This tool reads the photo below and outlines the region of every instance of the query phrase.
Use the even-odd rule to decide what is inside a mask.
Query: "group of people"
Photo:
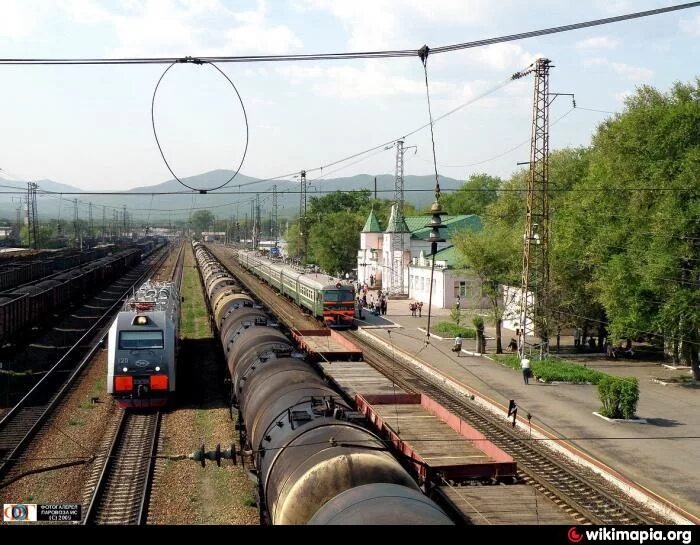
[[[409,308],[412,317],[422,317],[422,313],[423,303],[421,302],[413,302],[409,303]]]
[[[377,300],[374,299],[374,295],[370,294],[369,302],[367,296],[367,288],[365,284],[365,288],[361,291],[362,295],[357,298],[359,309],[366,308],[376,316],[386,315],[388,306],[386,294],[382,293],[382,289],[378,290],[377,296]]]

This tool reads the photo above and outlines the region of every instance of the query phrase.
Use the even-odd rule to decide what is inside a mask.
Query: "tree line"
[[[580,327],[588,335],[598,336],[598,347],[606,336],[614,343],[623,339],[644,340],[663,348],[673,361],[691,365],[695,379],[700,379],[698,353],[700,346],[700,100],[700,79],[690,84],[677,83],[666,93],[645,85],[626,100],[624,110],[598,125],[589,146],[563,149],[551,153],[549,167],[551,244],[549,258],[550,271],[549,316],[550,330],[557,331],[565,327]],[[503,315],[502,284],[519,286],[522,267],[522,239],[524,231],[524,200],[528,171],[523,169],[504,181],[486,175],[472,176],[462,189],[444,200],[449,213],[480,213],[484,227],[480,232],[461,233],[455,241],[462,266],[471,269],[481,280],[499,331]],[[480,186],[484,191],[469,191]]]

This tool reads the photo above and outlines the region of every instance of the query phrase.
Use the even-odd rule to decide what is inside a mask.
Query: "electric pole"
[[[253,237],[252,235],[253,243],[253,250],[257,250],[258,248],[262,231],[261,226],[260,206],[260,202],[259,193],[256,193],[255,197],[254,206],[254,214]]]
[[[548,255],[550,235],[548,190],[549,128],[549,105],[551,104],[549,90],[549,73],[552,62],[548,59],[541,58],[536,61],[534,69],[534,81],[533,108],[528,184],[526,198],[525,232],[523,236],[523,252],[520,303],[519,338],[519,351],[521,359],[531,356],[533,351],[533,344],[527,342],[527,336],[540,336],[539,351],[540,359],[548,354],[549,328],[548,302],[549,286],[549,264]]]
[[[27,182],[27,221],[28,243],[28,247],[36,249],[37,247],[37,213],[36,194],[37,184],[32,182]]]
[[[396,204],[395,230],[392,234],[392,251],[394,255],[392,266],[392,285],[401,294],[405,293],[404,271],[405,265],[404,254],[406,250],[405,245],[405,233],[407,232],[404,213],[405,196],[404,189],[404,155],[407,149],[415,149],[417,152],[417,146],[404,147],[404,141],[399,139],[396,143],[396,157],[394,187],[394,201]],[[375,200],[376,198],[376,176],[375,178]]]
[[[272,204],[271,231],[271,237],[274,242],[275,247],[279,246],[278,245],[279,232],[278,223],[278,203],[277,184],[273,185]]]
[[[306,171],[302,170],[300,174],[300,201],[299,224],[299,251],[300,261],[302,264],[305,262],[307,254],[307,249],[308,233],[306,233],[307,191]]]
[[[74,226],[74,238],[76,242],[76,245],[80,246],[79,235],[79,224],[78,226],[79,218],[78,201],[76,197],[73,201],[74,216],[73,220]]]
[[[91,238],[94,237],[94,232],[93,211],[93,207],[92,202],[89,202],[89,213],[88,217],[89,233]]]

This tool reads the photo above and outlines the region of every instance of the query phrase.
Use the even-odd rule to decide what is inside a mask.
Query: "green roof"
[[[442,216],[442,222],[446,228],[440,230],[441,235],[448,240],[452,238],[456,232],[464,229],[475,230],[480,230],[482,226],[480,218],[476,215],[451,215]],[[406,217],[405,221],[411,234],[411,239],[423,239],[427,238],[430,232],[430,228],[426,227],[433,218],[429,215],[419,216]]]
[[[378,233],[383,232],[380,226],[379,221],[374,211],[375,210],[371,210],[369,214],[365,224],[362,230],[362,232],[366,233],[370,232],[371,233]]]
[[[398,209],[396,204],[391,207],[391,212],[386,231],[386,233],[406,233],[410,232],[404,218]]]
[[[454,246],[450,246],[438,251],[435,255],[435,262],[442,261],[446,261],[450,265],[454,265],[456,258],[456,250]]]
[[[454,268],[457,258],[456,252],[456,248],[452,245],[442,249],[436,253],[435,258],[436,263],[444,261],[446,262],[448,267]],[[423,256],[425,260],[429,263],[433,256],[424,254]]]

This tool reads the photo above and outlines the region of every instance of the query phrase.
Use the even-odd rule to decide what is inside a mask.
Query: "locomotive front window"
[[[153,349],[164,349],[163,331],[121,331],[119,338],[119,349],[124,350]]]
[[[332,302],[349,302],[354,301],[354,292],[347,290],[340,290],[336,291],[324,291],[324,300]]]

